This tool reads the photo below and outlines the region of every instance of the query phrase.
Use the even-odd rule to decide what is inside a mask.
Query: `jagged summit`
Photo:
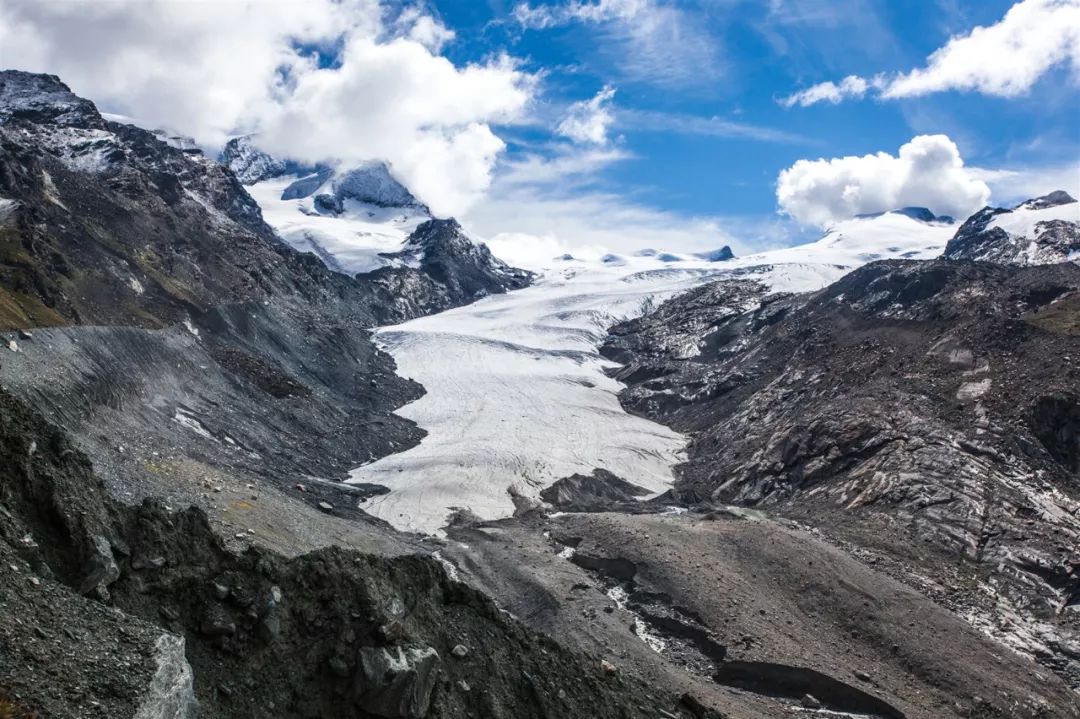
[[[947,259],[974,260],[1023,265],[1050,264],[1074,260],[1080,256],[1080,204],[1065,191],[1059,190],[1037,198],[1028,200],[1011,209],[996,207],[986,207],[973,215],[961,226],[946,247],[943,257]]]
[[[226,143],[219,158],[220,162],[230,168],[237,177],[243,184],[248,185],[264,180],[290,173],[289,163],[279,160],[260,150],[253,144],[253,135],[245,135],[233,138]]]
[[[254,135],[245,135],[228,140],[218,160],[229,167],[243,184],[250,185],[276,178],[293,175],[299,177],[282,191],[281,199],[289,200],[313,197],[315,208],[322,212],[339,214],[345,211],[345,202],[349,200],[378,207],[407,207],[427,210],[401,182],[394,177],[387,163],[373,160],[351,166],[346,164],[324,164],[310,165],[277,158],[258,148]]]
[[[21,119],[36,123],[49,123],[60,126],[90,129],[105,129],[105,121],[93,103],[76,95],[55,75],[38,74],[15,70],[2,70],[0,74],[0,122]]]
[[[401,251],[394,253],[384,253],[384,257],[418,267],[437,281],[454,288],[468,296],[480,296],[526,287],[533,278],[532,273],[512,267],[493,256],[486,244],[473,242],[455,219],[428,219],[416,228]]]

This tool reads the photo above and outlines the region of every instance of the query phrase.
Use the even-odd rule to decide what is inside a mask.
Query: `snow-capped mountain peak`
[[[1050,264],[1074,260],[1080,257],[1080,204],[1066,192],[1059,190],[1044,196],[1026,201],[1011,209],[986,207],[975,214],[962,225],[946,247],[943,257],[947,259],[961,259],[1025,265]]]
[[[223,148],[220,158],[220,162],[229,167],[241,182],[246,185],[290,173],[290,168],[287,162],[275,159],[255,146],[252,135],[245,135],[229,140]]]

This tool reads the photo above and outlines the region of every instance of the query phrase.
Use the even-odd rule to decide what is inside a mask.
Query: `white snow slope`
[[[542,489],[563,477],[602,468],[658,493],[669,487],[687,439],[666,427],[623,412],[617,396],[622,386],[603,372],[609,363],[597,354],[609,326],[671,296],[706,281],[725,277],[758,279],[777,291],[809,291],[825,286],[857,266],[889,256],[928,259],[938,256],[956,228],[891,214],[839,223],[818,242],[718,263],[656,251],[628,257],[606,256],[587,261],[560,258],[532,267],[505,245],[502,259],[542,273],[532,288],[482,299],[471,305],[377,330],[376,341],[396,359],[399,374],[421,382],[427,394],[399,411],[429,433],[418,446],[354,469],[350,481],[378,483],[392,490],[361,505],[366,511],[404,530],[438,534],[454,509],[466,509],[486,520],[512,515],[514,507],[509,490],[534,499]],[[365,272],[387,263],[378,253],[399,251],[413,229],[428,216],[413,208],[391,209],[348,203],[342,216],[316,213],[311,198],[283,201],[279,197],[295,177],[283,177],[247,186],[268,221],[293,247],[317,252],[331,268],[350,273]]]
[[[399,374],[421,382],[428,394],[398,411],[429,432],[420,445],[353,470],[351,481],[379,483],[390,488],[390,493],[367,501],[361,508],[403,530],[437,533],[455,508],[467,509],[485,520],[509,516],[514,510],[509,488],[530,498],[561,477],[602,467],[638,485],[660,493],[672,483],[671,467],[679,461],[686,439],[668,428],[623,412],[616,396],[622,387],[603,373],[608,363],[596,351],[611,323],[642,312],[645,302],[661,300],[707,280],[725,277],[757,278],[778,291],[807,291],[822,287],[863,263],[885,257],[931,258],[940,254],[954,227],[922,223],[900,215],[890,215],[841,223],[819,242],[719,263],[697,260],[663,261],[655,257],[608,258],[609,262],[551,261],[536,284],[524,290],[486,298],[473,304],[377,331],[376,340],[396,359]]]
[[[394,264],[392,260],[380,257],[380,253],[393,253],[401,250],[408,237],[417,226],[431,217],[416,207],[387,208],[346,199],[342,215],[322,214],[315,210],[313,196],[290,200],[281,200],[282,191],[299,178],[289,175],[247,185],[246,189],[261,207],[265,219],[283,239],[298,250],[315,252],[330,268],[344,273],[353,274],[372,271],[382,266]]]

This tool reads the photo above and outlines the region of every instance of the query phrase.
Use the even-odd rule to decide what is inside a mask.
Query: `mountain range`
[[[1009,209],[986,208],[959,224],[926,208],[907,208],[838,222],[816,243],[736,257],[728,248],[701,254],[648,250],[593,260],[564,255],[527,270],[508,266],[452,218],[435,218],[384,163],[301,165],[261,151],[258,136],[236,137],[213,159],[172,131],[150,131],[107,117],[53,76],[5,70],[0,82],[0,457],[0,717],[679,717],[1074,717],[1080,715],[1080,391],[1080,204],[1060,190]]]

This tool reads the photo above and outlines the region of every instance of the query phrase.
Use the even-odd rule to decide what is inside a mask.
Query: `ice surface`
[[[429,433],[418,446],[353,470],[350,481],[384,484],[391,492],[368,500],[360,507],[402,530],[438,534],[453,509],[464,508],[487,520],[510,516],[514,508],[508,489],[532,498],[559,478],[603,468],[658,494],[672,485],[672,467],[681,460],[686,438],[668,428],[622,411],[617,395],[623,386],[603,372],[610,364],[597,353],[609,326],[621,319],[641,314],[648,306],[713,278],[756,278],[778,291],[809,291],[825,286],[855,267],[878,258],[905,257],[928,259],[939,255],[954,229],[947,225],[924,223],[897,213],[839,223],[819,242],[716,263],[688,254],[652,250],[623,255],[582,252],[577,261],[564,255],[528,265],[512,254],[504,259],[542,274],[534,286],[377,331],[375,340],[396,359],[399,374],[422,383],[427,394],[398,411]],[[282,190],[297,178],[290,176],[264,181],[248,187],[268,222],[295,248],[316,251],[332,268],[351,273],[369,271],[389,262],[378,254],[398,251],[426,214],[410,208],[387,209],[351,202],[340,216],[316,213],[311,197],[282,201]]]
[[[817,243],[748,256],[719,264],[697,259],[663,262],[658,253],[571,263],[553,257],[540,279],[533,287],[377,331],[376,340],[396,358],[399,373],[422,383],[427,395],[398,411],[429,432],[419,446],[353,470],[350,481],[379,483],[392,490],[361,505],[364,510],[403,530],[436,533],[454,508],[466,508],[485,520],[509,516],[514,508],[507,488],[532,498],[559,478],[600,467],[657,493],[671,485],[671,469],[681,458],[686,438],[663,426],[623,412],[617,396],[622,386],[603,372],[608,363],[596,351],[611,323],[640,313],[650,297],[659,301],[708,280],[727,277],[760,279],[777,291],[808,291],[822,287],[870,259],[906,256],[926,258],[937,257],[954,230],[947,226],[932,226],[897,214],[842,223]]]

